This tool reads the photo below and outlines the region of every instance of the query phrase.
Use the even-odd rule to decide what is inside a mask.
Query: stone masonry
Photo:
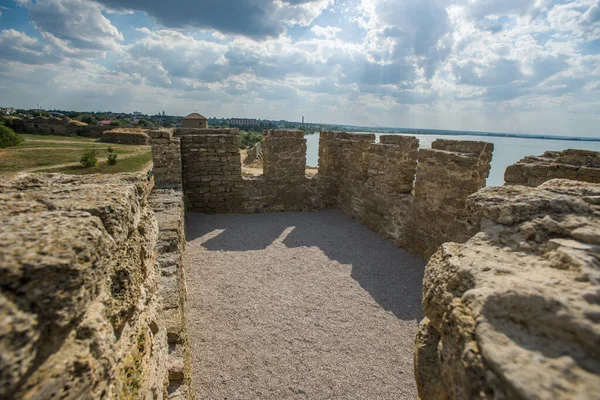
[[[100,142],[112,143],[116,143],[130,145],[150,145],[150,140],[148,136],[148,130],[144,129],[136,128],[117,128],[104,132],[100,137]]]
[[[569,179],[594,183],[600,183],[600,152],[569,149],[561,152],[555,151],[547,151],[541,156],[536,157],[532,156],[527,157],[512,165],[507,168],[505,174],[505,185],[522,185],[535,187],[549,180],[558,178],[563,179]]]
[[[474,235],[479,230],[478,221],[468,218],[466,211],[466,201],[469,196],[485,186],[485,181],[489,174],[494,144],[483,142],[447,140],[438,139],[432,143],[432,149],[419,149],[419,157],[413,193],[414,201],[412,213],[411,236],[404,244],[406,249],[429,258],[443,243],[451,241],[464,242]]]
[[[153,182],[138,174],[71,176],[57,174],[14,174],[1,176],[0,185],[0,388],[0,398],[55,399],[149,399],[192,400],[189,348],[184,320],[185,284],[182,256],[185,242],[183,196],[180,190],[163,189],[151,191]]]
[[[181,153],[182,175],[187,210],[214,213],[239,211],[241,200],[238,188],[241,181],[240,137],[238,129],[206,129],[180,128],[175,131],[175,135],[181,138]]]
[[[156,259],[160,272],[159,294],[162,301],[162,317],[166,329],[168,346],[167,366],[168,376],[168,386],[167,391],[170,400],[178,400],[193,399],[194,392],[191,388],[191,374],[189,344],[185,321],[185,302],[187,297],[185,281],[185,276],[182,259],[185,246],[185,237],[184,226],[185,220],[183,200],[183,194],[180,190],[164,189],[154,189],[149,198],[149,203],[153,210],[159,227],[159,234],[155,249]]]
[[[155,186],[158,188],[164,189],[169,188],[182,188],[181,153],[180,143],[181,139],[173,136],[173,132],[168,130],[159,130],[155,131],[148,131],[151,138],[152,152],[153,158]]]
[[[489,143],[462,141],[436,140],[430,149],[419,149],[417,138],[394,135],[381,136],[380,143],[374,143],[374,135],[331,132],[322,132],[320,145],[319,174],[332,183],[330,195],[338,196],[338,204],[340,208],[366,226],[392,240],[401,247],[427,258],[445,241],[465,241],[477,231],[478,221],[468,221],[464,213],[467,196],[485,186],[485,180],[489,174],[493,145]]]
[[[306,156],[306,142],[302,131],[268,130],[264,132],[264,151],[263,155],[264,169],[264,174],[267,179],[283,181],[284,180],[297,180],[305,178]]]
[[[321,132],[319,151],[319,174],[311,179],[305,175],[306,155],[306,142],[301,131],[270,130],[264,132],[264,175],[259,177],[242,177],[239,150],[240,139],[237,129],[183,129],[175,130],[175,136],[181,139],[181,157],[177,155],[176,139],[168,132],[151,132],[157,187],[176,183],[178,167],[181,163],[186,208],[193,211],[210,213],[231,212],[300,211],[340,208],[364,225],[390,239],[402,247],[427,258],[443,243],[450,240],[465,241],[475,232],[479,221],[467,221],[464,211],[467,196],[484,186],[489,170],[493,147],[490,143],[440,140],[434,143],[432,149],[420,149],[417,138],[395,135],[383,135],[376,144],[374,135],[337,132]],[[165,171],[165,165],[173,166]]]

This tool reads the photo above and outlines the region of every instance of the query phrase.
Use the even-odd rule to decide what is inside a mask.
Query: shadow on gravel
[[[375,299],[382,308],[395,314],[397,318],[404,320],[420,320],[424,317],[421,307],[421,292],[424,268],[426,264],[423,260],[401,249],[359,224],[341,211],[324,211],[319,212],[246,214],[221,214],[213,215],[189,213],[187,221],[187,240],[192,241],[218,230],[223,230],[220,234],[206,240],[201,246],[210,251],[248,251],[265,249],[281,236],[285,229],[293,227],[292,231],[282,240],[285,247],[317,247],[332,260],[353,266],[351,276]]]

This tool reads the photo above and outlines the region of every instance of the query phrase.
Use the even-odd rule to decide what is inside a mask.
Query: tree
[[[150,122],[145,119],[140,119],[137,125],[140,126],[144,127],[148,127],[152,125]]]
[[[96,123],[96,119],[90,115],[86,115],[81,118],[81,122],[83,122],[89,125],[95,125]]]

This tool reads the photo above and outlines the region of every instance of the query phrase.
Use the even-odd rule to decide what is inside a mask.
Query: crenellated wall
[[[466,218],[465,210],[466,198],[484,186],[489,173],[493,147],[491,143],[462,141],[436,140],[430,149],[420,149],[417,138],[395,135],[380,136],[380,143],[374,143],[374,134],[351,134],[336,132],[322,132],[320,142],[319,175],[330,178],[332,195],[337,197],[340,208],[363,224],[395,242],[403,248],[427,258],[443,243],[449,241],[465,241],[476,232],[477,223]]]
[[[177,172],[180,165],[186,206],[191,211],[214,213],[234,212],[245,213],[272,211],[302,211],[332,208],[340,208],[358,221],[408,250],[427,258],[443,243],[450,240],[465,241],[475,232],[476,221],[472,222],[465,218],[464,209],[467,196],[484,186],[489,171],[493,145],[488,143],[440,140],[435,141],[431,149],[420,149],[417,138],[397,135],[385,135],[375,144],[375,135],[337,132],[322,132],[319,145],[319,174],[313,177],[306,177],[306,140],[302,131],[272,130],[264,131],[264,175],[259,177],[242,177],[239,149],[240,141],[238,129],[178,129],[174,132],[152,132],[157,187],[167,187],[178,184]],[[181,140],[180,153],[176,151]]]

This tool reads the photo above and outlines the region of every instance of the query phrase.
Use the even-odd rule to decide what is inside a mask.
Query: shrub
[[[96,149],[85,149],[84,153],[80,159],[80,163],[85,167],[87,168],[96,166],[98,161],[97,158],[97,153]]]
[[[246,147],[249,148],[253,148],[256,143],[261,142],[263,141],[263,137],[261,133],[256,132],[252,132],[240,131],[241,139],[241,144]]]
[[[11,129],[3,124],[0,124],[0,148],[3,148],[11,146],[15,146],[22,142],[23,142],[23,138],[17,134]]]
[[[110,153],[108,156],[108,161],[107,159],[108,165],[113,165],[117,164],[117,158],[118,154],[114,153]]]
[[[108,153],[113,153],[114,151],[114,150],[110,145],[107,149]]]

